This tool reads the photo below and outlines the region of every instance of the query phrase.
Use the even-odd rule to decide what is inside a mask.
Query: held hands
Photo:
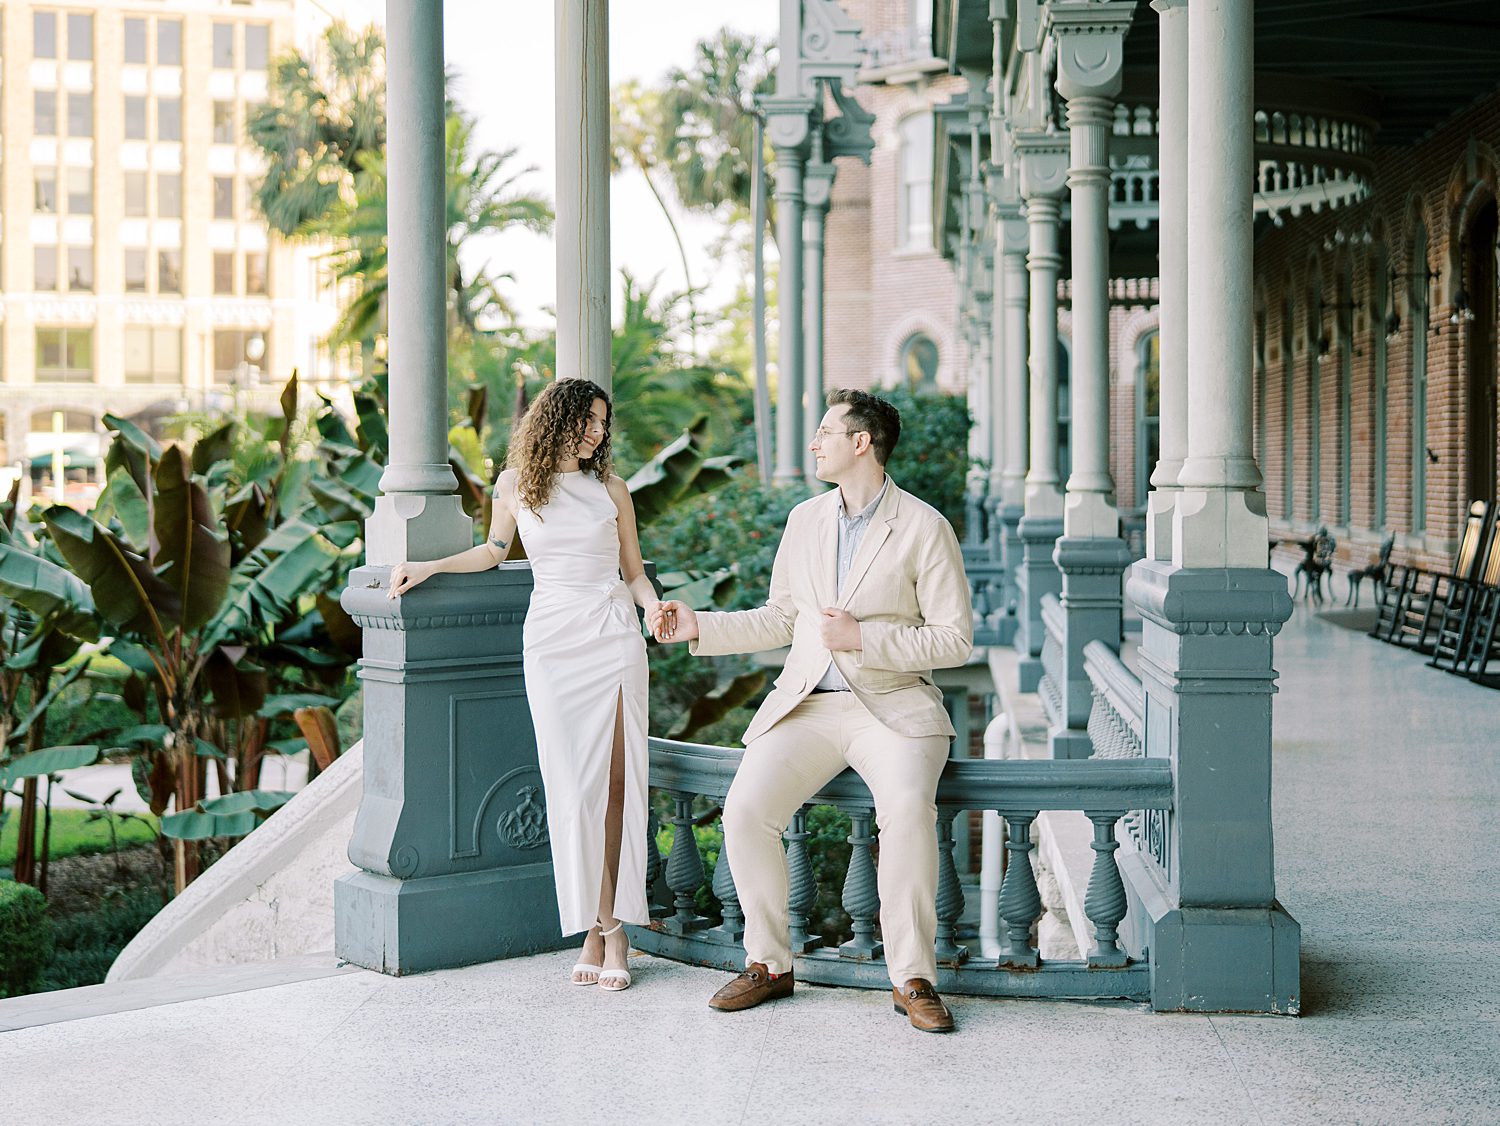
[[[399,564],[392,569],[389,582],[388,599],[395,599],[430,577],[434,572],[430,564],[422,562],[406,562]]]
[[[832,607],[827,607],[822,610],[819,625],[822,643],[830,651],[848,651],[862,649],[862,635],[859,621],[846,611]]]
[[[661,643],[689,641],[699,638],[698,624],[695,612],[682,601],[669,600],[646,607],[646,618],[647,624],[656,640]]]

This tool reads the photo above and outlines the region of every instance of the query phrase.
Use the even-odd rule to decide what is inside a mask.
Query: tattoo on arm
[[[507,550],[509,543],[507,540],[491,535],[489,538],[489,543],[502,550]]]

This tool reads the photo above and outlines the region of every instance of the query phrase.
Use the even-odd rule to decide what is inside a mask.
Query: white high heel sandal
[[[622,991],[630,987],[632,980],[630,971],[622,969],[601,969],[598,974],[598,983],[601,989],[613,992]],[[621,930],[624,926],[623,922],[619,922],[608,931],[601,931],[601,938],[605,938]],[[627,958],[629,949],[627,937]]]
[[[575,986],[591,986],[598,983],[599,977],[603,972],[602,966],[579,962],[573,966],[570,981]],[[576,978],[579,973],[591,973],[595,975],[594,979],[581,981]],[[591,930],[597,929],[602,925],[597,923]]]

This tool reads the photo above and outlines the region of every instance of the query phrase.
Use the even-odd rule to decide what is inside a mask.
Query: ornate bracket
[[[865,49],[860,38],[860,27],[835,0],[781,0],[781,58],[778,64],[777,96],[794,95],[815,97],[819,80],[831,80],[852,85],[864,59]]]
[[[843,156],[856,157],[868,165],[874,146],[872,130],[876,117],[864,108],[851,93],[847,92],[840,81],[829,81],[827,91],[838,108],[840,115],[826,120],[823,128],[828,159]]]
[[[1047,7],[1046,30],[1054,36],[1058,45],[1056,88],[1069,101],[1081,97],[1114,97],[1120,92],[1123,61],[1123,43],[1132,21],[1135,5],[1132,0],[1056,0]]]
[[[1069,139],[1068,134],[1041,130],[1018,130],[1012,135],[1020,170],[1018,187],[1022,198],[1061,196],[1066,187],[1069,159]]]

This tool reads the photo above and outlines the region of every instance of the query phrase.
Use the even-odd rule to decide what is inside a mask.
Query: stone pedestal
[[[335,884],[335,953],[355,965],[398,975],[556,949],[562,945],[545,817],[545,800],[523,680],[521,630],[533,583],[529,564],[519,563],[477,574],[437,575],[396,601],[386,598],[388,567],[367,565],[354,571],[340,602],[364,630],[360,669],[365,707],[364,791],[349,848],[349,859],[360,869]]]
[[[1063,677],[1056,686],[1063,705],[1057,723],[1048,736],[1053,758],[1087,758],[1094,752],[1087,728],[1093,701],[1093,688],[1084,664],[1084,646],[1099,639],[1118,652],[1121,640],[1122,600],[1122,575],[1132,559],[1127,546],[1120,538],[1064,537],[1057,541],[1053,558],[1062,577],[1061,604],[1064,612]]]
[[[1063,530],[1061,515],[1054,517],[1023,516],[1016,527],[1021,546],[1021,564],[1016,573],[1018,591],[1017,626],[1015,646],[1020,656],[1019,669],[1020,691],[1035,693],[1042,677],[1041,654],[1045,631],[1042,619],[1041,600],[1047,594],[1061,594],[1062,579],[1053,558],[1055,545]]]
[[[1177,568],[1162,561],[1142,560],[1132,567],[1126,592],[1144,619],[1139,662],[1146,696],[1146,754],[1171,759],[1177,788],[1175,810],[1151,828],[1140,862],[1150,879],[1130,881],[1152,923],[1153,1006],[1159,1010],[1297,1012],[1300,1006],[1298,924],[1276,900],[1271,799],[1272,698],[1276,687],[1271,642],[1292,609],[1283,576],[1263,568]]]

